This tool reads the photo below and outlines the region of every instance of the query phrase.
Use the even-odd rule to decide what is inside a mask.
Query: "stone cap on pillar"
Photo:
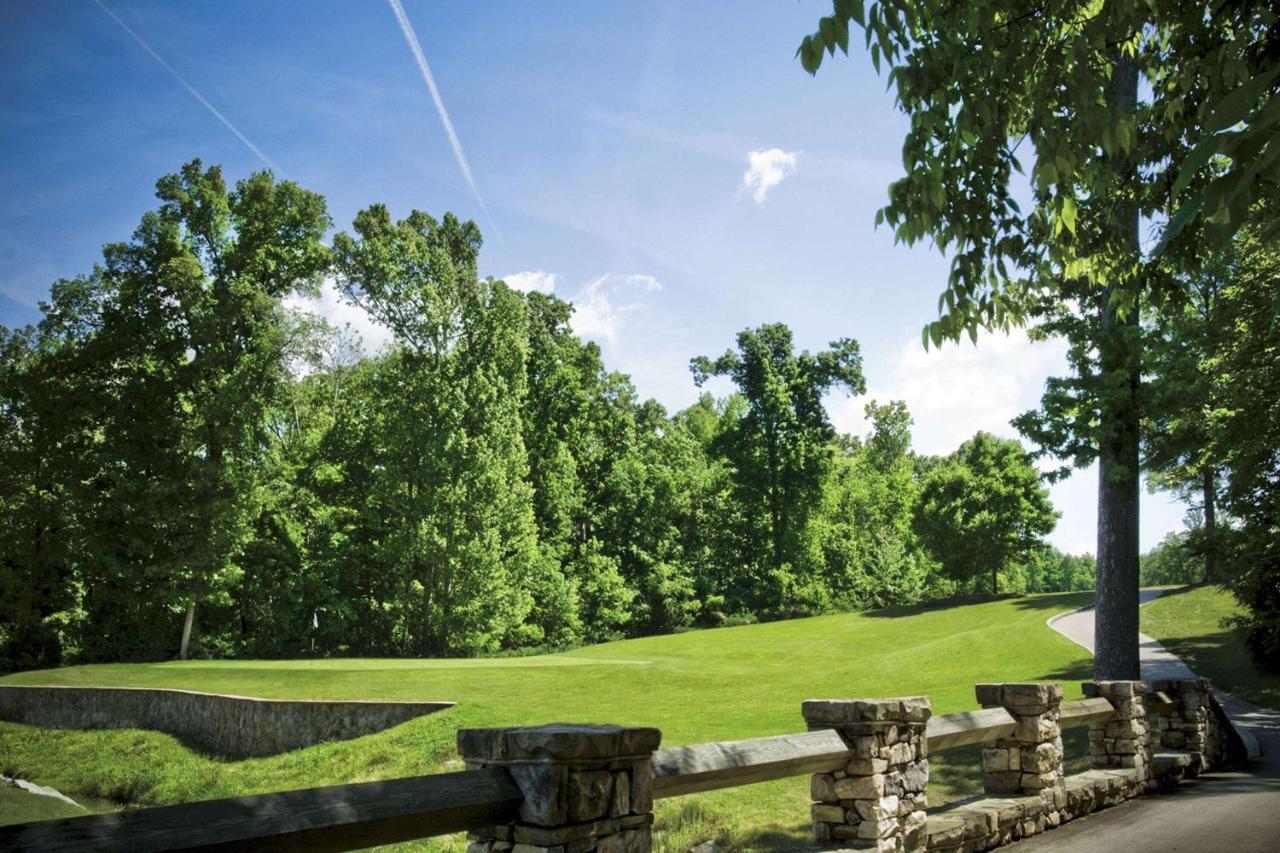
[[[810,726],[837,726],[875,722],[894,723],[912,722],[925,723],[932,714],[930,699],[926,696],[911,696],[886,699],[813,699],[802,702],[802,715]]]
[[[1196,691],[1207,692],[1212,688],[1209,678],[1197,677],[1192,679],[1162,679],[1150,681],[1150,690],[1155,691]]]
[[[1082,692],[1087,698],[1104,697],[1115,697],[1120,698],[1144,695],[1147,688],[1146,683],[1140,680],[1103,680],[1082,682]]]
[[[568,764],[624,758],[647,758],[661,743],[661,733],[657,728],[561,723],[533,727],[461,729],[457,732],[458,751],[464,760],[489,764],[508,762],[542,762]]]
[[[1064,694],[1060,683],[1029,682],[1027,683],[988,683],[975,685],[975,692],[978,703],[984,707],[1004,707],[1012,713],[1024,715],[1032,715],[1046,713],[1051,707],[1060,705]]]

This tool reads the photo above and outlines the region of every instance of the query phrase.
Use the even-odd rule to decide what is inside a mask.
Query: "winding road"
[[[1252,705],[1215,690],[1217,698],[1238,728],[1255,737],[1262,754],[1237,770],[1208,773],[1172,792],[1149,795],[1074,821],[1053,831],[1019,843],[1015,849],[1045,853],[1051,851],[1149,853],[1211,853],[1218,850],[1233,853],[1275,853],[1280,850],[1280,713]],[[1194,672],[1153,638],[1140,634],[1140,655],[1143,679],[1194,677]],[[1052,618],[1048,626],[1093,652],[1094,609],[1086,608]],[[1163,590],[1142,590],[1140,602],[1144,605],[1161,594]]]

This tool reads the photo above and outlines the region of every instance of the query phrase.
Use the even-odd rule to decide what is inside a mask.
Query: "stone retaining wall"
[[[984,748],[984,787],[990,796],[972,799],[929,814],[925,831],[925,849],[942,853],[977,853],[1027,838],[1089,814],[1139,796],[1162,784],[1178,784],[1188,766],[1199,766],[1200,753],[1166,754],[1156,762],[1152,746],[1160,747],[1161,731],[1186,733],[1186,740],[1171,739],[1190,746],[1195,732],[1203,733],[1202,691],[1198,682],[1179,694],[1180,718],[1154,730],[1149,727],[1145,705],[1146,685],[1141,681],[1101,681],[1082,684],[1085,696],[1106,698],[1113,708],[1113,715],[1090,725],[1091,771],[1064,776],[1060,718],[1062,690],[1059,684],[977,684],[977,698],[984,707],[1003,707],[1018,721],[1014,735],[987,743]],[[1169,691],[1182,686],[1165,682],[1160,685]]]
[[[276,700],[168,689],[99,687],[0,685],[0,716],[2,720],[52,728],[79,729],[137,728],[163,731],[227,755],[246,756],[275,754],[327,741],[343,740],[370,734],[453,706],[453,702],[412,702]]]

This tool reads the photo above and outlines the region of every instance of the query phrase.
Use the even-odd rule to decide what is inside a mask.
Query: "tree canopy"
[[[159,208],[145,216],[132,242],[105,247],[103,266],[78,279],[56,283],[39,327],[0,332],[0,670],[76,660],[152,660],[176,656],[186,644],[194,655],[463,655],[561,648],[584,642],[919,600],[971,591],[982,581],[944,574],[912,527],[921,484],[937,461],[912,452],[910,414],[901,400],[867,404],[868,434],[840,435],[823,407],[824,393],[865,389],[858,345],[844,338],[818,353],[800,352],[782,323],[744,330],[723,357],[692,360],[697,380],[724,374],[736,390],[674,412],[639,397],[628,376],[607,370],[598,347],[572,332],[573,305],[548,294],[520,293],[476,273],[482,237],[472,222],[415,211],[398,220],[380,204],[367,207],[325,248],[328,220],[321,197],[259,173],[227,190],[217,169],[193,163],[158,183]],[[311,291],[323,277],[394,333],[386,350],[367,354],[355,333],[285,307],[287,294]],[[1030,558],[1003,581],[1009,588],[1051,588],[1067,576],[1034,574]]]
[[[999,576],[1016,565],[1025,565],[1057,523],[1057,516],[1033,463],[1018,442],[979,432],[928,474],[923,483],[915,521],[916,533],[937,559],[943,572],[959,582],[989,573],[992,594],[999,593]]]

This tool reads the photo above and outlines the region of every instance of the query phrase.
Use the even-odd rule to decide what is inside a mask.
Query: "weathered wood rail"
[[[493,768],[231,798],[0,827],[0,851],[150,851],[173,850],[212,851],[263,850],[344,851],[458,832],[513,820],[525,796],[506,770]]]
[[[652,729],[556,725],[529,729],[463,730],[458,746],[471,769],[450,773],[301,790],[0,827],[0,851],[346,850],[465,831],[472,833],[471,851],[560,849],[573,840],[581,850],[648,851],[653,800],[803,775],[813,777],[815,836],[819,841],[899,839],[901,850],[985,849],[1054,825],[1048,814],[1064,819],[1143,790],[1151,774],[1150,744],[1129,738],[1144,731],[1141,682],[1103,682],[1083,701],[1061,702],[1061,689],[1050,685],[979,685],[983,709],[931,716],[927,698],[806,702],[810,732],[656,749],[661,734]],[[927,754],[982,743],[988,792],[1011,795],[990,820],[956,822],[955,811],[924,817],[922,781],[913,789],[910,779],[922,768],[927,782]],[[1088,780],[1061,779],[1060,730],[1090,726],[1095,762],[1126,769]],[[1175,715],[1188,706],[1184,696],[1160,691],[1145,694],[1150,710]],[[1182,773],[1207,763],[1203,750],[1165,757],[1164,768]],[[1085,811],[1068,795],[1086,789],[1104,793]],[[1116,694],[1111,685],[1136,686],[1136,693]],[[979,822],[986,828],[980,838],[971,831]]]

